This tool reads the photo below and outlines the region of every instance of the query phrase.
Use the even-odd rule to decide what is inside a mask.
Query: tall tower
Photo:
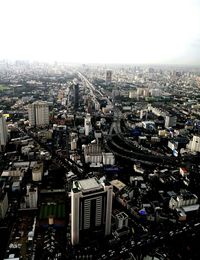
[[[0,149],[1,151],[1,146],[4,147],[5,147],[6,144],[8,139],[8,132],[6,122],[6,120],[3,114],[3,112],[4,111],[0,110]]]
[[[77,109],[79,106],[79,84],[76,82],[74,85],[74,110],[78,110]]]
[[[91,235],[95,231],[102,231],[103,235],[109,235],[111,231],[111,225],[112,203],[112,185],[101,184],[96,178],[91,178],[73,182],[73,188],[71,191],[71,239],[72,245],[75,245],[82,241],[86,235]]]
[[[28,110],[29,117],[29,121],[31,126],[42,126],[49,125],[49,106],[47,102],[41,101],[37,101],[29,105]]]
[[[107,70],[106,73],[106,85],[109,85],[111,83],[112,79],[112,71],[111,70]]]

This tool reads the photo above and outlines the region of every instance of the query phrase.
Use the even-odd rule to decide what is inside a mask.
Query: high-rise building
[[[36,187],[34,187],[29,184],[27,186],[27,193],[25,198],[26,202],[26,206],[30,208],[35,208],[37,207],[38,195],[38,188]]]
[[[77,109],[79,106],[79,84],[76,82],[74,85],[74,110],[78,110]]]
[[[109,85],[111,83],[112,79],[112,71],[111,70],[107,70],[106,73],[106,85]]]
[[[29,105],[28,110],[29,117],[29,121],[31,126],[42,126],[49,125],[49,106],[47,102],[41,101],[37,101]]]
[[[192,140],[189,142],[188,147],[191,151],[196,152],[200,152],[200,136],[198,135],[194,135]]]
[[[101,144],[99,143],[93,142],[95,143],[91,143],[87,145],[83,146],[84,152],[84,154],[85,162],[88,163],[98,164],[102,162],[102,153]]]
[[[85,135],[88,136],[92,129],[91,118],[90,114],[88,114],[90,113],[86,114],[86,116],[84,120],[84,123]]]
[[[112,185],[99,182],[96,178],[91,178],[73,182],[73,187],[71,191],[71,239],[72,245],[75,245],[82,241],[86,235],[91,235],[98,231],[103,235],[109,235],[111,231],[111,225],[112,203]]]
[[[7,193],[0,193],[0,219],[3,219],[5,216],[8,209],[8,198]]]
[[[5,147],[6,144],[8,139],[8,132],[5,118],[3,114],[3,112],[4,111],[0,110],[0,149],[1,151],[1,146],[4,147]]]

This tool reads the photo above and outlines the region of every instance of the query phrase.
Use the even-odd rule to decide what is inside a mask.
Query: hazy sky
[[[0,32],[1,36],[0,45],[0,59],[27,59],[45,61],[90,62],[127,63],[169,63],[200,64],[200,0],[0,0]]]

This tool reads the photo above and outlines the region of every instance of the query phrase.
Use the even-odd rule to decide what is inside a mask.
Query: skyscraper
[[[7,142],[8,136],[8,132],[5,118],[3,114],[3,112],[4,111],[0,110],[0,149],[1,151],[1,147],[5,147],[5,146]]]
[[[111,224],[112,202],[112,185],[108,184],[107,186],[105,183],[101,184],[96,178],[91,178],[73,182],[73,187],[71,191],[71,239],[72,245],[75,245],[82,241],[85,236],[91,234],[95,231],[102,231],[102,235],[109,235],[111,231]]]
[[[109,85],[111,83],[112,77],[112,71],[111,70],[107,70],[106,73],[106,85]]]
[[[74,110],[78,110],[77,109],[79,105],[79,85],[76,81],[76,83],[74,83]]]
[[[49,124],[49,106],[47,102],[41,101],[37,101],[29,105],[28,110],[29,117],[29,121],[31,126],[44,126]]]

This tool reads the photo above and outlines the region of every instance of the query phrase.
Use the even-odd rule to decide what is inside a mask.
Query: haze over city
[[[200,35],[199,27],[200,23],[200,6],[199,1],[192,0],[165,0],[161,1],[157,0],[143,0],[139,1],[131,0],[121,1],[123,0],[104,0],[98,1],[89,0],[57,1],[51,0],[45,1],[31,0],[27,1],[23,0],[14,1],[8,0],[1,0],[0,5],[1,13],[0,20],[1,28],[0,59],[21,60],[58,61],[88,63],[129,63],[176,64],[199,65],[200,55],[199,47]]]

